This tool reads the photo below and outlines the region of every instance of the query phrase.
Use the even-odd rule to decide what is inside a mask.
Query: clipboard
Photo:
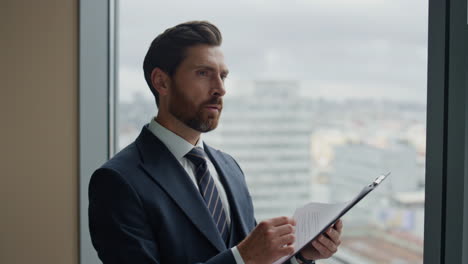
[[[322,234],[339,219],[344,215],[352,208],[357,204],[366,196],[384,181],[392,172],[387,172],[389,173],[383,174],[378,177],[372,182],[364,187],[350,202],[346,203],[344,207],[340,209],[338,213],[333,217],[331,221],[327,221],[326,224],[319,228],[320,231],[315,235],[307,239],[307,242],[303,243],[297,248],[293,254],[289,256],[285,256],[275,261],[273,264],[283,264],[289,260],[318,237]]]

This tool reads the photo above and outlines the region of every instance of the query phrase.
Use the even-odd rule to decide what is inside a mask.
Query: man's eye
[[[201,76],[207,76],[208,74],[208,72],[206,71],[198,71],[197,74]]]

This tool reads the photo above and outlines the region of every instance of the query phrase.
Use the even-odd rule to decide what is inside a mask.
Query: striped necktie
[[[184,156],[188,159],[195,165],[195,175],[199,188],[199,190],[211,214],[219,232],[225,243],[227,243],[228,231],[226,213],[221,201],[220,196],[213,178],[210,174],[208,169],[206,157],[205,153],[203,149],[199,147],[195,147],[188,153]]]

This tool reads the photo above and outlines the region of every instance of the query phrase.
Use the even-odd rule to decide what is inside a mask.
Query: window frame
[[[468,194],[464,191],[468,189],[467,160],[468,145],[466,129],[468,114],[465,104],[468,100],[468,73],[467,66],[468,50],[464,44],[468,39],[468,27],[465,22],[467,18],[467,0],[440,1],[434,0],[429,0],[428,68],[427,125],[426,179],[425,202],[424,263],[467,263],[468,243]]]
[[[116,74],[117,61],[116,50],[116,29],[118,1],[114,0],[99,1],[87,0],[81,0],[78,7],[79,13],[79,111],[79,189],[78,193],[79,209],[79,225],[78,229],[79,235],[78,263],[87,264],[96,264],[101,263],[92,244],[89,232],[88,217],[88,187],[91,176],[94,171],[111,157],[114,152],[116,119],[115,114],[115,105],[117,101]]]
[[[445,1],[429,0],[429,8],[427,115],[427,135],[424,246],[424,263],[430,264],[449,263],[468,263],[468,193],[464,191],[468,189],[468,132],[466,128],[468,121],[468,109],[466,105],[468,98],[468,49],[462,44],[468,42],[468,5],[466,0],[449,0]],[[116,42],[118,0],[101,1],[81,0],[79,4],[79,174],[79,263],[87,264],[100,263],[91,242],[88,226],[88,185],[92,172],[110,158],[114,152],[116,119],[117,85],[115,72],[117,67]]]

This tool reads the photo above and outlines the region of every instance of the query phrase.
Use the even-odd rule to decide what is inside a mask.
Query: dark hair
[[[220,46],[222,42],[222,37],[218,28],[209,22],[205,21],[190,21],[175,26],[166,30],[154,39],[151,44],[144,59],[143,68],[146,82],[155,97],[157,106],[159,106],[159,95],[152,85],[151,74],[154,68],[159,68],[171,77],[173,76],[177,68],[186,57],[186,48],[200,44],[206,44],[214,46]]]

